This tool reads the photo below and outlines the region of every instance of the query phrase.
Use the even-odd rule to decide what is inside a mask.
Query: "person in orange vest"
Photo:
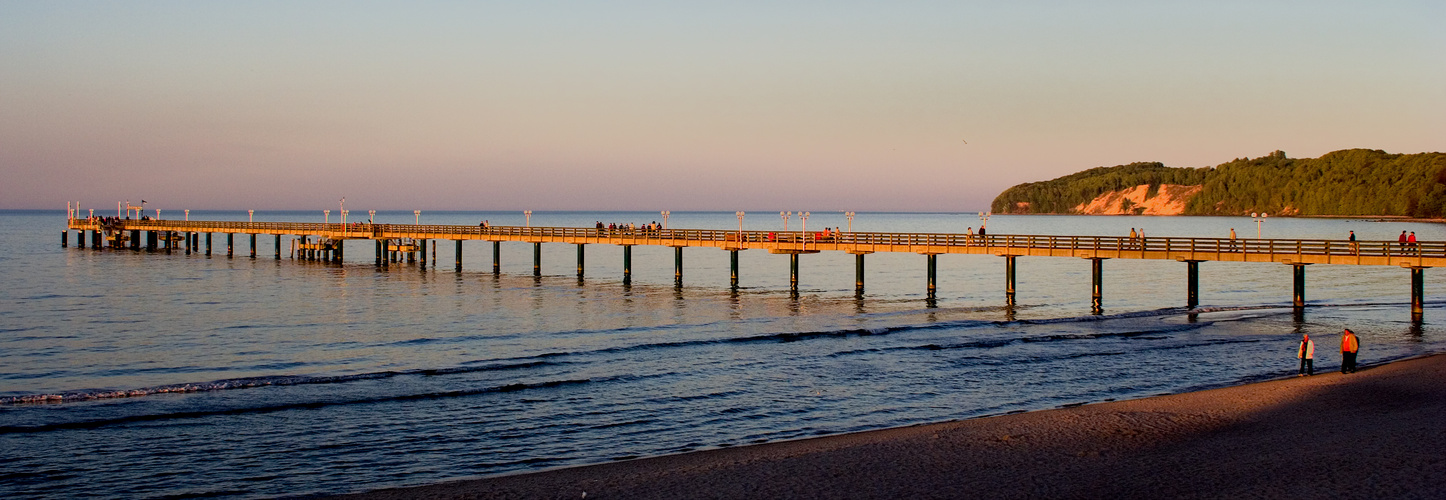
[[[1359,341],[1357,337],[1349,328],[1344,329],[1341,345],[1342,357],[1341,373],[1352,373],[1356,372],[1356,362],[1359,349]]]
[[[1313,375],[1313,365],[1314,345],[1308,334],[1303,334],[1303,338],[1298,348],[1298,357],[1300,360],[1300,368],[1298,373],[1298,377]]]

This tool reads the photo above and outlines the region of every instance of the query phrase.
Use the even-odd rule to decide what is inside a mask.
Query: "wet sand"
[[[1184,394],[675,455],[492,478],[369,492],[346,498],[380,499],[421,498],[605,498],[628,499],[774,498],[1446,498],[1446,354],[1369,367],[1349,376],[1334,372]]]

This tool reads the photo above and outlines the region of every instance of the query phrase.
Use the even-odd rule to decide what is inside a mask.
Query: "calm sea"
[[[926,260],[918,254],[871,254],[867,259],[867,294],[855,298],[853,256],[836,252],[801,256],[800,296],[788,293],[788,257],[755,250],[741,253],[741,289],[730,291],[727,251],[685,249],[683,287],[674,287],[672,248],[635,247],[632,285],[622,284],[622,248],[603,245],[586,246],[587,277],[575,278],[576,246],[544,245],[542,277],[532,277],[531,244],[503,243],[501,275],[491,273],[491,244],[466,242],[463,272],[453,271],[450,243],[442,248],[442,268],[409,265],[375,268],[370,242],[354,242],[343,266],[274,258],[268,238],[251,260],[247,238],[237,238],[237,258],[227,259],[219,236],[213,256],[60,248],[63,212],[0,212],[0,495],[6,498],[268,496],[347,492],[634,458],[1195,390],[1291,375],[1299,332],[1318,334],[1318,371],[1336,369],[1338,332],[1348,326],[1361,334],[1364,365],[1444,350],[1445,284],[1439,270],[1426,270],[1427,320],[1420,326],[1409,322],[1409,272],[1395,267],[1309,266],[1306,313],[1298,322],[1290,310],[1291,267],[1278,264],[1201,263],[1201,314],[1185,315],[1185,264],[1159,261],[1104,261],[1104,316],[1090,316],[1090,262],[1079,258],[1019,258],[1017,310],[1003,310],[1004,259],[990,256],[939,256],[937,302],[925,300]],[[1134,227],[1151,236],[1254,236],[1250,218],[994,216],[990,234],[1126,235]],[[1423,240],[1446,240],[1443,226],[1421,223],[1271,218],[1261,228],[1267,237],[1388,239],[1407,229]],[[858,231],[960,232],[980,224],[975,214],[862,213],[852,223]],[[537,226],[590,226],[597,222],[662,222],[658,213],[537,212],[530,219]],[[421,213],[422,223],[521,225],[522,213]],[[671,228],[737,228],[734,213],[672,213]],[[257,212],[256,221],[322,221],[318,212]],[[746,229],[781,229],[776,212],[748,213]],[[814,212],[809,229],[849,225],[840,212]],[[246,212],[192,212],[191,219],[246,220]],[[378,214],[378,222],[411,223],[416,217],[410,211]]]

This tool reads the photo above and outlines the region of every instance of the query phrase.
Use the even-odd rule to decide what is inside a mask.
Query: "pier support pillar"
[[[458,239],[460,240],[455,240],[455,272],[461,272],[462,268],[462,240]]]
[[[194,233],[186,232],[184,235],[184,247],[186,255],[191,255],[194,247],[193,241],[194,237]]]
[[[1006,298],[1006,305],[1011,308],[1016,305],[1016,256],[1012,255],[1005,255],[1006,267],[1005,272],[1006,284],[1005,288]]]
[[[131,249],[135,251],[139,251],[140,245],[141,231],[137,230],[132,230],[130,236],[130,245]]]
[[[1199,284],[1199,261],[1190,260],[1186,261],[1187,267],[1187,308],[1192,309],[1199,305],[1199,296],[1198,292]]]
[[[334,241],[335,248],[334,257],[334,261],[339,264],[344,262],[344,244],[346,240],[342,239],[339,239]]]
[[[632,245],[623,245],[623,284],[631,284],[631,260],[632,253],[631,251]]]
[[[1103,258],[1091,258],[1092,270],[1092,314],[1099,315],[1103,315],[1102,300],[1102,266]]]
[[[865,253],[855,253],[856,288],[855,291],[857,295],[862,295],[865,288]]]
[[[102,249],[102,234],[100,230],[91,231],[91,245],[93,249]]]
[[[163,240],[163,247],[166,254],[171,254],[173,250],[174,244],[174,231],[165,231],[161,233]]]
[[[375,246],[375,266],[381,266],[383,262],[383,244],[382,240],[374,240]]]
[[[500,274],[500,241],[493,241],[493,275]]]
[[[730,250],[730,287],[736,289],[739,283],[739,250]]]
[[[584,278],[585,252],[585,244],[577,244],[577,278],[580,280]]]
[[[153,230],[147,231],[146,242],[146,249],[148,252],[152,252],[156,251],[157,245],[158,236],[158,231]]]
[[[212,245],[213,233],[207,232],[205,235],[205,254],[208,258],[212,253]]]
[[[1305,307],[1305,268],[1306,264],[1292,264],[1293,270],[1293,304],[1294,308],[1299,309]]]
[[[927,296],[931,299],[935,297],[936,291],[937,267],[937,254],[926,254],[927,262]]]
[[[798,291],[799,253],[790,253],[790,290],[792,294],[797,295]]]
[[[68,229],[62,231],[62,248],[68,247],[69,231]]]
[[[1423,320],[1424,308],[1424,268],[1420,267],[1411,267],[1411,320],[1418,323]]]
[[[427,257],[428,239],[420,239],[419,242],[419,247],[420,251],[419,260],[420,268],[425,270],[427,265]]]
[[[534,243],[533,262],[533,276],[541,276],[542,243],[539,242]]]
[[[681,286],[683,279],[683,247],[674,247],[675,251],[675,286]]]
[[[249,235],[250,237],[250,253],[249,257],[254,260],[257,256],[257,235],[253,233]]]
[[[227,245],[226,255],[229,259],[234,257],[234,237],[235,233],[227,233],[227,238],[226,247]]]
[[[281,260],[281,250],[282,246],[281,242],[282,238],[280,234],[276,234],[274,237],[274,260]]]

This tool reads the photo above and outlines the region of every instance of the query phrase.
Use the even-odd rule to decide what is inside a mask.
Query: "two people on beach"
[[[1343,331],[1341,342],[1342,361],[1341,373],[1354,373],[1357,368],[1356,361],[1360,346],[1358,337],[1348,328]],[[1304,334],[1298,347],[1297,356],[1300,361],[1300,366],[1298,377],[1313,376],[1314,343],[1308,334]]]

